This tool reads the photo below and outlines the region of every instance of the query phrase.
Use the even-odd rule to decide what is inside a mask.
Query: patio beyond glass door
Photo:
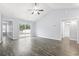
[[[19,37],[30,37],[31,35],[31,29],[29,24],[19,24],[19,31],[20,29],[19,33]]]

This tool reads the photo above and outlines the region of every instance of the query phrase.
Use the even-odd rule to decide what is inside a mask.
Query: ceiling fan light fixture
[[[38,9],[36,5],[34,8],[34,10],[37,10]]]
[[[41,12],[45,10],[38,8],[37,3],[35,3],[34,8],[30,10],[32,10],[32,14],[31,12],[32,16],[33,14],[37,14],[40,15],[40,11]]]
[[[38,14],[39,15],[40,15],[39,11]]]

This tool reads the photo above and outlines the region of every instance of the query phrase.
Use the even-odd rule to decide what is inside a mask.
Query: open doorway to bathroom
[[[23,38],[27,37],[30,37],[31,35],[31,28],[29,24],[19,24],[19,28],[20,32],[19,30],[19,36],[20,38],[25,37]]]

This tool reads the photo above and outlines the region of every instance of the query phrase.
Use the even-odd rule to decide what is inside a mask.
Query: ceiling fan
[[[40,9],[38,8],[38,4],[36,3],[35,2],[34,7],[33,9],[28,9],[33,12],[30,14],[35,14],[35,13],[39,15],[40,15],[40,12],[44,11],[44,9]]]

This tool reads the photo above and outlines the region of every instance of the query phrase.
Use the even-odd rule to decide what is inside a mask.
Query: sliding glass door
[[[30,37],[31,35],[31,29],[29,24],[19,24],[19,31],[20,29],[19,34],[20,34],[19,37]]]

